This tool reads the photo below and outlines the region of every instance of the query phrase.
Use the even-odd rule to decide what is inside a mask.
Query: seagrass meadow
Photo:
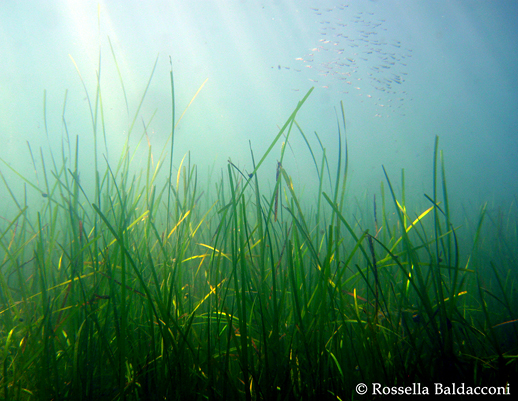
[[[436,137],[431,181],[420,205],[406,204],[404,172],[374,184],[379,196],[350,194],[348,190],[348,151],[346,137],[346,111],[337,104],[335,141],[336,155],[329,159],[325,146],[312,147],[303,126],[296,123],[312,90],[303,95],[264,154],[250,154],[254,170],[244,171],[231,161],[205,188],[198,182],[198,170],[188,156],[174,156],[175,125],[179,119],[175,109],[173,76],[170,72],[172,126],[169,141],[158,160],[153,159],[139,105],[127,133],[139,137],[146,154],[144,168],[136,168],[128,140],[115,164],[103,158],[104,120],[101,84],[86,93],[92,120],[94,183],[91,190],[84,187],[78,161],[82,150],[76,138],[66,136],[61,150],[44,159],[28,147],[27,163],[34,167],[34,174],[19,172],[2,159],[1,167],[3,191],[7,191],[16,212],[0,220],[0,399],[5,400],[323,400],[376,399],[384,395],[374,392],[374,382],[394,392],[416,384],[432,389],[433,383],[459,384],[511,391],[518,372],[518,326],[516,284],[518,249],[517,203],[498,209],[480,205],[479,213],[461,215],[450,212],[445,163]],[[301,198],[298,185],[283,166],[287,145],[293,136],[304,138],[318,188],[311,201]],[[270,155],[277,152],[276,178],[265,186],[261,176]],[[365,396],[357,393],[359,383],[368,385]],[[360,213],[350,214],[350,203],[358,205]],[[41,202],[39,210],[30,203],[35,197]],[[13,181],[24,189],[17,192]]]

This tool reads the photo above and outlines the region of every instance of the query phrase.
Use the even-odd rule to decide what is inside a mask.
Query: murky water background
[[[297,118],[315,150],[320,148],[314,134],[315,130],[331,156],[336,154],[338,112],[342,100],[347,120],[351,194],[360,198],[377,192],[383,177],[382,164],[397,183],[404,167],[407,181],[407,198],[426,204],[423,193],[430,193],[434,138],[437,134],[444,152],[451,204],[477,206],[486,199],[493,207],[512,201],[518,191],[517,70],[518,33],[515,26],[518,10],[516,2],[456,1],[230,1],[63,1],[1,2],[0,31],[2,48],[0,106],[1,159],[37,183],[27,144],[31,145],[38,167],[42,165],[39,148],[49,164],[48,145],[60,156],[65,131],[62,120],[65,96],[67,92],[65,118],[70,138],[79,140],[81,178],[85,187],[93,179],[92,124],[88,102],[75,63],[89,91],[90,100],[95,99],[96,73],[100,73],[108,150],[101,144],[98,151],[115,163],[158,55],[158,60],[153,79],[130,140],[135,148],[146,124],[153,118],[147,131],[155,158],[159,155],[171,131],[169,70],[171,57],[174,72],[177,118],[205,80],[209,79],[177,128],[175,144],[175,165],[188,150],[203,175],[212,166],[217,177],[229,158],[243,170],[252,171],[249,140],[257,158],[264,152],[303,95],[312,85],[316,88]],[[298,132],[293,132],[284,165],[298,186],[311,198],[314,185],[307,177],[317,176],[307,146]],[[280,153],[280,142],[262,172],[264,180],[274,181],[276,162]],[[15,210],[4,185],[0,190],[4,218]],[[14,190],[22,191],[22,184],[3,163],[0,168]],[[123,78],[128,101],[128,110],[110,46],[110,41]],[[45,129],[43,106],[45,89],[48,139]],[[148,143],[141,144],[145,154]]]

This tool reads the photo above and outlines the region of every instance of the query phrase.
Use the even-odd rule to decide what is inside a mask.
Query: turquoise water
[[[195,163],[224,166],[228,158],[250,171],[249,139],[256,153],[261,155],[302,95],[312,86],[316,87],[298,121],[308,134],[317,131],[328,149],[336,145],[336,109],[342,99],[345,106],[353,188],[375,192],[383,178],[381,164],[394,176],[404,167],[415,198],[421,200],[429,185],[434,136],[438,135],[444,150],[452,201],[465,200],[477,205],[483,201],[510,202],[518,191],[518,161],[516,54],[518,5],[507,1],[388,1],[319,2],[305,1],[240,1],[168,2],[108,1],[104,2],[34,1],[27,3],[8,1],[0,4],[3,49],[0,130],[4,144],[0,156],[20,171],[27,167],[27,141],[36,149],[47,146],[43,118],[43,94],[46,89],[49,142],[60,149],[63,130],[61,119],[65,90],[67,94],[66,120],[71,137],[79,136],[84,165],[88,167],[91,125],[86,96],[71,58],[73,58],[93,97],[101,50],[101,79],[106,110],[108,157],[119,158],[116,150],[128,131],[128,114],[107,38],[113,46],[126,87],[130,117],[134,113],[158,54],[157,68],[141,114],[146,120],[157,110],[147,134],[155,149],[161,149],[170,131],[170,92],[168,82],[171,56],[175,77],[178,114],[182,111],[205,80],[209,79],[177,128],[176,150],[178,158],[190,150]],[[286,166],[296,181],[313,168],[303,138],[293,136]],[[276,162],[273,155],[269,164],[273,178]],[[1,191],[1,200],[7,200],[7,194]]]
[[[297,397],[308,390],[340,388],[342,400],[350,397],[359,381],[377,380],[382,366],[386,383],[414,383],[428,378],[508,385],[516,370],[516,325],[515,302],[517,158],[516,6],[510,2],[438,1],[263,1],[129,1],[62,1],[0,4],[0,35],[3,51],[0,66],[0,165],[1,325],[5,377],[0,383],[5,398],[22,389],[48,394],[101,394],[110,399],[129,391],[167,395],[183,387],[184,394],[233,391],[242,396],[247,393]],[[287,145],[278,140],[270,153],[268,149],[302,97],[313,90],[295,117],[309,143],[293,128]],[[434,146],[437,136],[444,160],[448,194],[443,194],[442,165],[437,166],[439,208],[432,211]],[[160,342],[179,327],[187,327],[184,340],[194,343],[184,358]],[[344,193],[335,185],[339,139],[347,138],[348,171]],[[171,129],[171,70],[174,74],[176,125],[171,187],[167,186]],[[246,191],[258,197],[234,199],[253,170],[252,152],[256,162],[269,153]],[[171,367],[194,373],[190,380],[171,373]],[[160,161],[163,167],[157,179],[146,173]],[[392,195],[404,205],[406,217],[399,212]],[[318,172],[322,173],[323,195],[318,193]],[[312,364],[326,359],[327,372]],[[234,389],[218,378],[234,379]],[[329,166],[321,165],[324,148]]]

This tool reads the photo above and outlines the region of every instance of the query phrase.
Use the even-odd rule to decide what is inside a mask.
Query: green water
[[[283,163],[291,137],[308,135],[296,121],[312,91],[303,96],[262,155],[249,148],[253,166],[244,171],[231,161],[206,184],[198,180],[198,170],[188,155],[177,156],[174,151],[175,127],[163,149],[155,151],[147,138],[147,122],[130,127],[140,139],[137,151],[124,144],[119,160],[111,163],[102,158],[102,108],[99,86],[90,100],[94,143],[89,171],[78,167],[83,149],[75,138],[65,137],[62,150],[42,159],[29,148],[26,161],[35,167],[31,175],[24,175],[3,162],[2,176],[15,212],[1,221],[0,332],[3,366],[0,390],[4,399],[349,399],[360,395],[360,383],[367,384],[367,398],[375,398],[384,392],[437,391],[436,385],[450,386],[455,384],[507,392],[517,372],[516,261],[517,254],[516,203],[497,211],[483,204],[476,213],[451,214],[443,155],[436,137],[431,180],[423,205],[408,204],[405,194],[405,171],[392,178],[387,172],[376,196],[348,190],[349,154],[346,138],[347,116],[341,104],[337,107],[336,149],[313,147],[306,141],[318,188],[314,198],[301,196],[302,183],[294,181]],[[277,158],[275,180],[262,174],[272,157]],[[93,174],[96,181],[87,188],[80,177]],[[172,122],[179,118],[172,101]],[[132,121],[141,119],[138,108]]]

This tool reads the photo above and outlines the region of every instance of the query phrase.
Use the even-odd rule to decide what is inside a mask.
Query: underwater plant
[[[517,373],[518,332],[515,294],[517,250],[516,205],[506,214],[493,215],[483,206],[478,216],[467,218],[460,229],[458,217],[450,214],[444,162],[437,138],[433,158],[433,180],[425,207],[414,213],[405,200],[404,171],[401,177],[401,194],[397,194],[387,171],[378,203],[367,196],[358,203],[368,205],[361,218],[351,216],[347,206],[348,151],[344,108],[337,112],[337,163],[333,166],[317,133],[320,149],[313,149],[297,119],[313,89],[302,97],[265,152],[257,160],[251,148],[253,171],[243,173],[230,159],[211,192],[200,189],[196,168],[186,154],[174,172],[173,161],[176,119],[173,74],[171,68],[172,122],[169,148],[155,161],[148,141],[146,169],[134,172],[129,142],[125,144],[117,163],[101,162],[98,137],[103,117],[100,77],[92,98],[85,87],[92,117],[94,186],[91,194],[83,186],[78,165],[80,144],[67,155],[65,143],[73,143],[62,119],[67,136],[60,155],[52,154],[50,166],[42,159],[38,170],[29,145],[32,164],[44,179],[42,185],[1,161],[15,179],[24,183],[27,191],[20,198],[2,172],[2,180],[17,210],[14,216],[4,216],[0,233],[0,334],[2,359],[0,391],[4,400],[55,399],[158,399],[308,399],[353,399],[359,383],[406,387],[415,384],[454,383],[505,388]],[[286,146],[281,147],[272,191],[259,180],[268,157],[282,138],[287,145],[292,135],[302,135],[315,166],[319,186],[314,205],[301,200],[297,185],[283,166]],[[27,199],[35,193],[43,198],[42,209],[33,213]],[[147,86],[132,120],[128,135],[136,129]],[[144,122],[141,138],[145,138],[149,122]],[[372,390],[364,398],[376,398]]]

